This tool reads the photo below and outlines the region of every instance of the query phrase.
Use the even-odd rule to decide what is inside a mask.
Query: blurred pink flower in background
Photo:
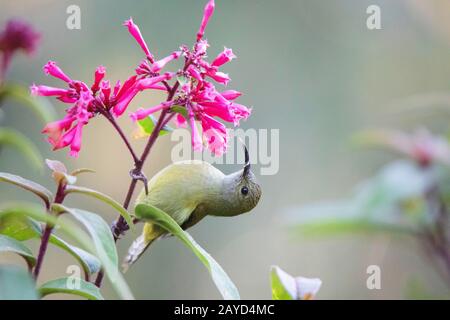
[[[34,53],[41,37],[39,33],[35,31],[31,25],[23,21],[16,19],[11,19],[6,24],[4,30],[0,34],[0,52],[2,52],[2,62],[0,72],[0,81],[3,79],[11,62],[13,55],[18,51],[23,51],[27,54],[30,55]]]

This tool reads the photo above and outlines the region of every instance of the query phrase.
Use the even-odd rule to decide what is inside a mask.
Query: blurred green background
[[[281,1],[259,0],[217,0],[215,14],[207,29],[206,36],[210,44],[209,56],[213,57],[226,46],[232,48],[239,58],[223,68],[233,77],[230,87],[245,93],[239,102],[253,107],[253,114],[242,128],[280,129],[280,169],[277,175],[259,177],[264,192],[259,206],[249,214],[227,219],[207,218],[189,232],[222,266],[234,281],[245,299],[270,299],[269,267],[274,263],[293,275],[322,278],[323,284],[317,299],[407,298],[416,282],[435,295],[446,293],[446,287],[421,255],[417,244],[409,238],[393,239],[389,236],[356,234],[329,238],[303,238],[287,231],[285,209],[311,202],[348,196],[357,182],[369,176],[392,157],[379,152],[354,149],[349,141],[353,133],[371,126],[396,127],[408,129],[423,125],[438,131],[446,130],[448,122],[444,108],[450,104],[450,3],[445,0],[364,1],[360,0],[287,0]],[[183,43],[191,45],[200,22],[204,1],[185,0],[181,1],[97,1],[0,0],[0,26],[12,17],[22,18],[32,23],[43,35],[41,47],[31,60],[23,55],[14,60],[8,79],[25,84],[59,84],[43,74],[41,68],[49,60],[56,60],[70,77],[90,82],[96,66],[105,65],[108,79],[126,79],[144,56],[121,23],[131,16],[139,26],[153,53],[162,58]],[[94,119],[84,132],[83,148],[78,159],[69,159],[66,150],[53,153],[40,132],[43,126],[32,113],[11,102],[2,109],[1,124],[14,127],[31,137],[46,157],[61,160],[70,168],[87,167],[95,169],[97,174],[80,176],[79,184],[100,190],[122,201],[129,183],[128,170],[133,166],[122,143],[104,119]],[[174,238],[161,240],[125,276],[137,298],[156,299],[215,299],[220,297],[207,273],[194,255]],[[27,168],[28,163],[12,150],[1,150],[0,170],[19,174],[53,188],[48,171],[42,174]],[[73,258],[54,247],[45,259],[41,282],[63,274]],[[160,138],[152,153],[145,171],[149,177],[170,163],[170,137]],[[94,201],[73,197],[67,203],[101,213],[108,222],[115,218],[115,213]],[[382,272],[382,290],[368,290],[366,268],[372,264],[380,265]],[[366,8],[372,4],[380,5],[382,29],[370,31],[366,26]],[[68,30],[66,9],[71,3],[81,7],[81,30]],[[10,186],[0,185],[0,201],[35,199]],[[153,106],[162,96],[144,92],[135,100],[131,108]],[[119,257],[123,256],[135,235],[129,233],[119,244]],[[119,120],[130,135],[134,127],[126,116]],[[227,173],[236,170],[234,166],[218,166]],[[115,298],[107,282],[105,297]],[[64,105],[53,102],[62,116]],[[0,261],[16,259],[11,256],[1,256]],[[144,141],[134,141],[142,149]],[[411,108],[427,104],[427,108]]]

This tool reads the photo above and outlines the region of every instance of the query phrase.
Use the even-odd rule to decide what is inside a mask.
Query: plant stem
[[[137,156],[128,139],[121,128],[120,127],[111,113],[103,108],[101,105],[97,110],[112,124],[115,129],[119,134],[120,138],[121,137],[129,151],[135,163],[139,162],[139,158]]]
[[[168,114],[168,110],[164,109],[160,115],[154,129],[151,134],[140,158],[138,159],[131,151],[132,149],[122,131],[115,121],[110,123],[116,124],[114,127],[122,137],[134,159],[135,165],[134,172],[141,173],[142,169],[149,154],[153,146],[159,135],[160,131],[172,118],[174,114]],[[119,216],[112,224],[111,228],[115,243],[123,233],[130,228],[123,217],[124,216]],[[123,205],[124,209],[128,209],[130,203],[136,187],[138,179],[136,177],[132,177]],[[170,88],[166,101],[172,100],[178,89],[180,84],[177,80],[171,89],[167,82],[163,84],[168,88]],[[101,287],[102,282],[104,275],[104,271],[100,270],[95,281],[96,287]],[[186,60],[183,71],[186,71],[192,61]]]
[[[42,235],[41,242],[38,255],[36,264],[33,272],[33,276],[37,281],[42,265],[47,249],[49,240],[54,227],[54,225],[47,223],[45,227],[44,231]],[[55,198],[55,203],[62,203],[64,199],[65,195],[65,183],[60,182],[58,186]],[[49,214],[51,214],[51,208],[47,207]]]

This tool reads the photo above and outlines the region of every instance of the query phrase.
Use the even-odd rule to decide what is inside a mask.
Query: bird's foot
[[[129,173],[132,179],[136,180],[141,181],[143,182],[146,195],[148,195],[148,180],[144,173],[140,170],[136,168],[133,168]]]

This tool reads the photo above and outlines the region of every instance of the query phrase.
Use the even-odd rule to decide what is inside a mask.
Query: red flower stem
[[[47,223],[45,227],[44,231],[42,235],[41,242],[38,255],[37,260],[35,267],[33,271],[33,276],[36,280],[38,278],[47,249],[49,240],[54,227],[54,225]],[[62,203],[64,199],[65,195],[65,184],[60,182],[58,186],[57,192],[55,198],[55,203]],[[47,211],[51,214],[51,210],[47,205]]]
[[[99,106],[97,109],[113,126],[118,133],[122,140],[123,140],[131,155],[135,164],[139,162],[140,161],[130,143],[128,139],[116,121],[113,115],[108,111],[103,108],[103,106]]]

